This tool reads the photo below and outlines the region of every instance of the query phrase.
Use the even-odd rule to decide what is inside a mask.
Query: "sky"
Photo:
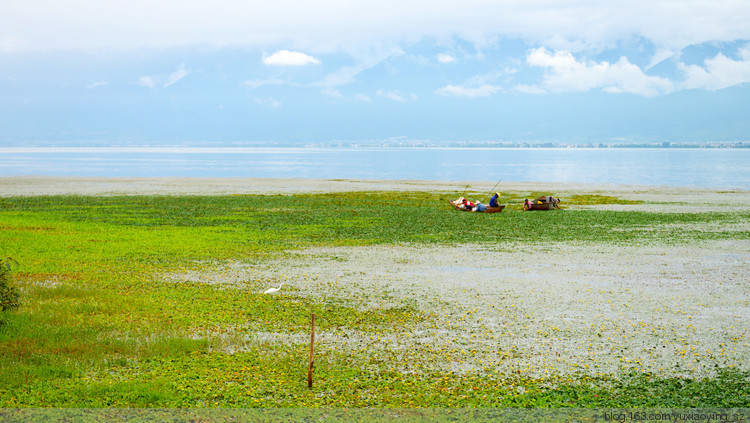
[[[461,0],[367,0],[215,0],[210,2],[191,0],[3,0],[0,4],[0,147],[44,144],[165,145],[265,142],[301,144],[337,141],[390,141],[399,140],[471,141],[482,140],[577,142],[581,143],[742,141],[750,139],[750,3],[746,0]]]

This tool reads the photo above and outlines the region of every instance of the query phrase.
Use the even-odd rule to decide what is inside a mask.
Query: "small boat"
[[[560,201],[559,198],[555,198],[551,196],[543,196],[533,200],[525,199],[524,201],[523,208],[525,211],[538,210],[547,210],[560,209],[559,205]]]
[[[464,198],[460,197],[459,199],[450,202],[456,210],[465,211],[471,211],[483,213],[500,213],[505,207],[505,205],[499,205],[495,207],[485,206],[485,210],[483,211],[472,210],[471,208],[466,208],[463,203]]]
[[[475,212],[482,213],[498,213],[502,212],[505,207],[505,205],[500,205],[496,207],[491,207],[487,206],[485,211],[481,211],[473,210],[465,208],[460,206],[454,206],[455,209],[461,211]]]
[[[486,211],[483,212],[485,213],[498,213],[502,212],[505,207],[505,205],[499,205],[496,207],[487,207]]]

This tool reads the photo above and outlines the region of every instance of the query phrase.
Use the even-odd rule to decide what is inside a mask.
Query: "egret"
[[[278,288],[270,288],[263,293],[265,294],[272,294],[278,292],[281,288],[284,283],[281,283]]]

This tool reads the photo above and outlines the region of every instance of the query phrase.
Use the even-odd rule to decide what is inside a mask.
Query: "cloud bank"
[[[750,82],[750,45],[738,50],[739,60],[734,60],[722,54],[718,54],[713,58],[704,61],[704,66],[680,64],[680,68],[687,77],[683,84],[683,88],[690,89],[700,89],[717,90],[744,83]]]
[[[646,75],[639,67],[629,62],[627,58],[622,57],[615,63],[578,60],[570,52],[564,51],[551,52],[542,47],[529,51],[526,60],[529,65],[546,69],[542,84],[537,87],[538,92],[581,92],[598,89],[611,93],[628,93],[651,97],[664,93],[671,92],[674,88],[672,83],[664,78]],[[531,87],[524,87],[526,92],[530,92]]]
[[[216,0],[209,5],[203,1],[132,0],[127,2],[109,2],[105,8],[97,0],[28,0],[1,2],[0,7],[0,52],[37,51],[109,48],[163,48],[196,45],[265,47],[276,45],[285,45],[311,52],[343,51],[366,46],[411,42],[427,37],[445,41],[456,37],[481,46],[491,45],[499,37],[517,38],[552,49],[573,51],[608,47],[621,40],[643,37],[665,51],[676,51],[688,45],[711,41],[727,41],[750,38],[750,10],[744,0],[625,0],[560,2],[553,0],[467,0],[460,2],[426,0],[403,1],[397,0],[374,1],[322,0],[312,2],[304,0]]]
[[[134,0],[101,6],[96,0],[12,0],[0,2],[0,61],[6,56],[45,57],[55,63],[67,53],[81,51],[92,57],[121,53],[126,48],[135,64],[163,56],[163,49],[174,48],[175,63],[195,60],[194,69],[206,69],[205,57],[231,58],[247,65],[241,68],[224,64],[231,86],[264,91],[283,86],[301,90],[313,88],[328,100],[352,100],[368,104],[378,97],[404,103],[415,102],[429,95],[469,99],[484,98],[506,93],[542,94],[598,91],[652,97],[686,89],[718,90],[750,82],[750,45],[729,53],[743,40],[750,40],[750,3],[738,0],[627,0],[560,2],[556,0],[467,0],[462,2],[426,0],[401,1],[297,0],[217,0],[209,6],[200,1]],[[192,73],[184,62],[171,72],[155,73],[138,69],[127,75],[127,84],[161,91],[182,81]],[[688,45],[728,43],[695,60],[683,63],[680,55]],[[93,74],[75,85],[92,89],[107,85],[114,88],[119,82],[114,74]],[[274,109],[282,104],[264,98],[255,102]],[[195,83],[207,80],[204,71]],[[399,87],[402,91],[382,87]]]

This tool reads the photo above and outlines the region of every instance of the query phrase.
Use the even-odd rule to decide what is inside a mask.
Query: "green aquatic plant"
[[[636,205],[645,203],[639,200],[627,200],[617,197],[598,194],[581,194],[579,195],[573,195],[566,199],[566,204],[575,205],[607,205],[611,204],[624,205]]]
[[[16,310],[20,305],[20,294],[17,289],[13,284],[13,279],[11,263],[18,263],[13,259],[9,257],[0,262],[0,311]]]
[[[390,337],[405,337],[426,328],[442,331],[436,311],[382,289],[354,286],[346,297],[296,291],[292,282],[273,297],[261,292],[284,281],[283,269],[258,276],[238,276],[229,283],[213,276],[230,262],[262,267],[278,262],[295,263],[292,254],[307,249],[349,246],[460,245],[468,240],[490,248],[591,246],[691,244],[713,240],[748,240],[748,211],[689,211],[677,213],[630,210],[569,209],[545,214],[511,210],[492,215],[456,212],[448,204],[454,194],[419,192],[353,192],[328,194],[204,196],[65,196],[5,197],[0,199],[0,242],[25,266],[1,274],[23,292],[23,307],[8,315],[0,329],[0,407],[576,407],[697,406],[746,406],[750,395],[747,371],[718,369],[717,376],[693,380],[658,374],[534,376],[485,372],[455,372],[429,366],[437,354],[468,355],[473,351],[432,351],[429,342],[417,349],[401,349]],[[329,337],[351,341],[351,346],[322,346],[315,351],[315,390],[306,388],[309,317],[314,311],[323,343]],[[603,196],[572,196],[562,204],[632,204]],[[520,353],[505,344],[499,359],[510,359]],[[345,268],[347,258],[333,253],[327,259]],[[316,279],[315,283],[335,291],[337,281]],[[409,266],[409,258],[401,257],[394,265]]]

